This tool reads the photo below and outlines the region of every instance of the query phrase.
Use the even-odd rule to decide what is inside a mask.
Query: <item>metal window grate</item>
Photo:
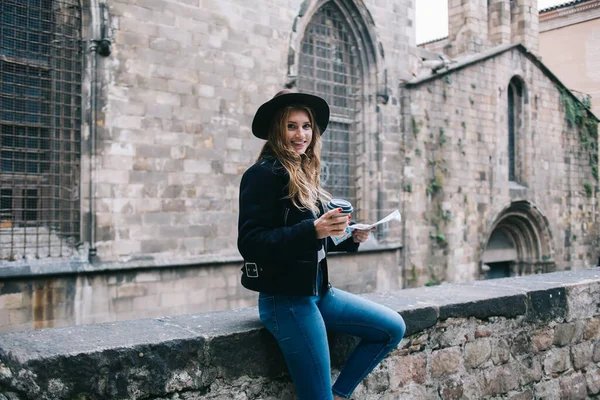
[[[315,15],[308,26],[302,45],[299,61],[299,73],[298,86],[300,91],[319,95],[327,101],[331,108],[331,121],[323,140],[322,163],[322,186],[335,197],[345,198],[354,203],[356,199],[354,170],[355,160],[354,151],[356,147],[356,117],[358,110],[360,92],[362,83],[360,79],[361,74],[357,43],[351,35],[351,31],[341,12],[333,2],[327,2]]]
[[[1,0],[0,8],[0,260],[14,260],[26,257],[59,257],[71,255],[79,240],[80,232],[79,195],[82,55],[80,34],[81,12],[78,0]]]

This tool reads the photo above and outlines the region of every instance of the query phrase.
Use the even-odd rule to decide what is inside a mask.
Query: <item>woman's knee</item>
[[[398,314],[392,327],[390,338],[390,344],[398,345],[404,336],[406,330],[406,326],[403,318]]]

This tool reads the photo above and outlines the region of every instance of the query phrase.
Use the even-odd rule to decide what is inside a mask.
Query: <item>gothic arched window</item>
[[[354,203],[356,198],[355,179],[356,118],[360,105],[359,101],[362,88],[362,69],[357,42],[339,7],[332,2],[328,2],[318,10],[308,25],[301,46],[299,57],[298,86],[300,91],[318,95],[326,99],[332,109],[330,123],[323,138],[322,165],[322,186],[334,196],[347,199]]]
[[[82,46],[81,37],[81,7],[78,0],[3,0],[0,4],[0,240],[0,260],[12,260],[24,257],[47,257],[68,255],[79,240],[79,173],[80,155]]]

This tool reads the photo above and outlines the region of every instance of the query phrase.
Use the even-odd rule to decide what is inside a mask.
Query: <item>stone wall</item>
[[[526,224],[534,227],[536,247],[525,259],[550,264],[549,269],[579,268],[593,266],[598,258],[597,188],[598,184],[593,159],[597,160],[598,138],[580,134],[577,126],[570,126],[565,117],[564,99],[556,82],[540,64],[522,47],[509,46],[480,55],[476,61],[451,64],[449,70],[406,86],[404,93],[404,160],[402,172],[404,193],[403,216],[406,221],[419,221],[409,229],[404,243],[406,270],[414,270],[415,284],[420,285],[432,280],[467,281],[482,277],[481,263],[488,239],[508,208],[525,200],[526,209],[513,210],[515,215],[533,215]],[[509,180],[508,109],[507,93],[509,84],[515,76],[523,88],[523,100],[519,126],[516,132],[515,181]],[[513,223],[512,232],[519,230],[520,223]]]
[[[0,281],[0,332],[25,330],[166,316],[241,308],[256,305],[257,294],[242,287],[240,283],[240,262],[230,263],[172,267],[168,268],[114,269],[98,272],[63,273],[56,276],[37,276],[26,273]],[[364,293],[402,289],[402,271],[399,267],[400,261],[399,250],[394,248],[383,251],[370,252],[367,246],[357,255],[333,254],[329,255],[330,280],[335,286],[354,293]]]
[[[271,1],[208,0],[175,2],[163,0],[137,2],[130,0],[107,0],[114,42],[112,56],[100,60],[99,70],[101,78],[100,101],[102,110],[98,132],[98,155],[94,163],[97,233],[97,263],[118,262],[136,267],[152,264],[167,265],[212,261],[238,255],[236,245],[239,182],[242,174],[255,160],[263,143],[252,135],[250,125],[256,109],[293,80],[294,58],[305,26],[324,1],[283,0]],[[363,110],[360,141],[368,151],[361,155],[359,181],[378,184],[359,193],[363,219],[375,218],[398,205],[397,182],[392,173],[397,165],[398,107],[396,81],[408,74],[406,55],[409,45],[414,44],[414,0],[369,2],[337,1],[341,9],[353,11],[372,35],[373,65],[363,65],[365,75],[370,74],[361,102]],[[381,159],[371,158],[376,139],[386,143],[390,159],[390,173],[384,173]],[[84,174],[82,184],[82,211],[89,208],[89,175]],[[370,194],[390,190],[396,197],[379,201]],[[389,97],[387,104],[378,104],[377,95],[383,92]],[[90,160],[84,143],[84,170]],[[391,236],[388,240],[398,242],[398,237]]]
[[[592,399],[600,393],[600,268],[583,270],[388,292],[365,296],[401,312],[407,323],[407,337],[358,388],[353,399],[484,399],[488,398],[525,399]],[[0,334],[0,398],[15,399],[178,399],[293,399],[293,388],[274,340],[260,325],[255,307],[241,310],[115,323]],[[333,335],[331,339],[334,376],[354,342],[350,337]]]

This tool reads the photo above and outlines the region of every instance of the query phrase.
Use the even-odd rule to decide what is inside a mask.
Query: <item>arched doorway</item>
[[[483,279],[490,279],[548,272],[554,270],[553,254],[551,236],[546,218],[534,204],[528,201],[516,201],[506,208],[496,217],[482,246],[482,250],[480,274]]]

